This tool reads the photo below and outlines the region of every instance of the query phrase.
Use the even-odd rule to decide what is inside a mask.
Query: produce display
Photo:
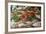
[[[11,9],[10,7],[11,11],[11,28],[30,28],[37,27],[41,27],[41,7],[35,6],[23,6],[15,5],[11,5]]]

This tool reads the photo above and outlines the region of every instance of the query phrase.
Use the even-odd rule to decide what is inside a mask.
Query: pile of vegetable
[[[27,27],[28,26],[29,27],[29,26],[32,27],[32,23],[35,19],[36,21],[41,21],[40,17],[41,18],[41,7],[30,7],[30,6],[27,6],[26,8],[24,8],[20,6],[13,6],[11,7],[11,21],[14,20],[15,23],[16,23],[15,26],[16,28],[19,28],[19,26],[18,26],[19,24],[24,24],[23,27]],[[30,21],[30,23],[29,23],[30,25],[27,24],[26,22]],[[21,20],[22,22],[20,22]],[[20,27],[22,27],[21,25]],[[17,22],[19,22],[17,23]],[[18,24],[18,23],[20,23]],[[16,26],[16,25],[18,25]],[[24,25],[26,25],[24,26]],[[25,6],[24,7],[25,7]],[[30,23],[31,23],[31,24]]]

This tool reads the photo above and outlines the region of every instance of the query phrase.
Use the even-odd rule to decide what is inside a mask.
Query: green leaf
[[[34,16],[29,16],[29,20],[32,21],[37,18]]]
[[[16,15],[17,16],[13,16],[12,18],[15,22],[19,21],[19,19],[20,17]]]

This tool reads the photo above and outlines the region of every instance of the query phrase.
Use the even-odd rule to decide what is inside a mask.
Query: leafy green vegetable
[[[15,15],[17,16],[13,16],[12,18],[15,22],[19,21],[19,16]]]
[[[29,20],[32,21],[37,18],[35,16],[31,16],[30,15]]]

